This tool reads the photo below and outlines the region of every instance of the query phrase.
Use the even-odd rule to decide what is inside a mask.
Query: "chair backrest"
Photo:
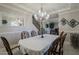
[[[64,32],[61,32],[60,36],[57,38],[52,42],[52,46],[49,48],[49,50],[48,50],[48,54],[54,54],[55,55],[55,54],[59,54],[60,55],[60,54],[63,54],[63,51],[62,51],[63,49],[64,40],[65,40],[67,34],[64,34]],[[64,35],[63,34],[64,34]]]
[[[58,51],[59,46],[58,46],[61,39],[61,37],[59,37],[55,40],[54,41],[52,44],[52,49],[53,47],[52,51],[55,56],[57,49]]]
[[[63,46],[64,42],[67,35],[67,33],[66,33],[61,37],[61,41],[60,42],[63,48]]]
[[[63,34],[63,36],[61,38],[59,45],[59,54],[62,54],[63,56],[63,47],[65,39],[67,35],[67,33]]]
[[[50,32],[50,34],[56,34],[54,29],[51,29]]]
[[[52,45],[54,49],[52,50],[56,50],[58,45],[58,43],[59,43],[61,38],[59,37],[55,40],[54,41],[52,44]]]
[[[29,37],[29,33],[27,31],[23,31],[22,33],[21,31],[21,39],[25,39]]]
[[[10,46],[6,38],[1,36],[1,38],[5,47],[7,52],[9,55],[13,55],[12,51],[11,50]]]
[[[58,36],[59,34],[59,28],[55,28],[55,31]]]
[[[62,37],[64,33],[64,32],[63,30],[60,34],[60,37]]]
[[[58,44],[61,38],[59,37],[57,37],[52,43],[52,44],[48,50],[48,54],[51,54],[49,55],[54,54],[55,54],[56,50],[57,50]]]
[[[33,30],[32,32],[31,30],[31,35],[32,37],[38,35],[35,33],[37,32]]]

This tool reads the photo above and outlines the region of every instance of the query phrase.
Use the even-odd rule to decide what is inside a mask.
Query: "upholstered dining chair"
[[[29,33],[26,31],[22,31],[21,34],[21,39],[29,38]]]
[[[16,48],[20,49],[20,46],[19,45],[12,48],[10,47],[9,43],[6,38],[1,36],[2,41],[6,50],[8,54],[9,55],[13,55],[12,50],[14,50]]]
[[[32,30],[31,33],[31,35],[32,37],[37,35],[36,31]]]

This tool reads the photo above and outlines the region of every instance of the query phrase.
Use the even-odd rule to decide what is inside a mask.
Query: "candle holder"
[[[44,38],[43,32],[43,28],[41,28],[41,38]]]
[[[43,33],[43,20],[40,20],[40,26],[41,38],[44,38]],[[40,19],[41,19],[41,18],[40,17]]]
[[[43,34],[44,32],[43,33],[44,30],[43,25],[43,21],[45,21],[49,18],[49,14],[45,13],[47,12],[45,10],[44,12],[43,5],[42,3],[41,6],[40,10],[38,10],[38,12],[34,14],[35,19],[39,21],[40,23],[40,30],[41,38],[44,38]]]

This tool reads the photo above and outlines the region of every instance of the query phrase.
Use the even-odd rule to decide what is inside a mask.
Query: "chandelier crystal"
[[[47,20],[49,18],[49,14],[45,13],[47,12],[43,10],[43,5],[41,3],[41,8],[42,9],[38,10],[39,11],[35,13],[34,16],[36,19],[37,20],[42,20],[40,21]]]

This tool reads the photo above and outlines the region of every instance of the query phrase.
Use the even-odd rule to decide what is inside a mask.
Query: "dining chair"
[[[63,30],[59,35],[61,38],[63,36],[64,32]]]
[[[9,43],[6,38],[1,36],[1,39],[7,52],[9,56],[10,55],[13,55],[12,50],[14,50],[16,48],[20,49],[20,46],[19,45],[12,48],[10,47]]]
[[[58,52],[56,52],[58,45],[59,42],[61,38],[59,37],[57,37],[52,43],[48,50],[47,54],[50,55],[54,54],[54,55]]]
[[[55,28],[55,31],[56,35],[59,35],[59,28]]]
[[[55,47],[53,47],[53,52],[52,50],[54,56],[55,55],[63,55],[63,46],[67,33],[66,33],[62,35],[63,36],[59,38],[61,39],[59,39],[57,44],[56,42],[57,46]],[[63,33],[63,32],[62,31],[62,33]],[[55,46],[55,45],[54,44],[54,46]]]
[[[63,46],[67,33],[64,34],[64,32],[61,32],[60,36],[55,40],[54,39],[54,43],[53,41],[52,44],[48,50],[48,55],[54,54],[52,55],[63,55]]]
[[[50,30],[50,34],[56,35],[54,34],[56,34],[54,29],[52,29]]]
[[[38,35],[35,33],[37,32],[33,30],[32,29],[31,34],[32,37]]]
[[[67,35],[67,33],[65,33],[62,37],[59,44],[60,48],[59,46],[59,54],[62,55],[63,55],[63,47],[65,39]]]
[[[22,31],[21,34],[21,39],[24,39],[29,38],[29,33],[26,31]]]

